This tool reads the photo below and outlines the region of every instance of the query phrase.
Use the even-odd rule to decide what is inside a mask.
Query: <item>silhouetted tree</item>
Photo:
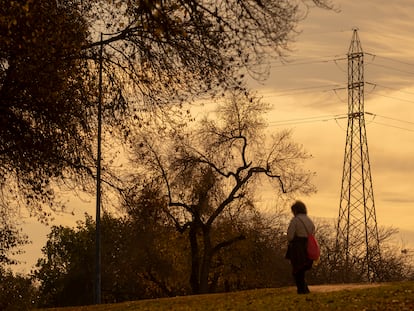
[[[350,258],[352,264],[347,267],[345,254],[338,254],[335,247],[336,241],[334,225],[324,222],[318,223],[316,235],[321,248],[321,258],[319,263],[310,276],[309,281],[315,284],[338,283],[342,283],[346,282],[350,283],[367,282],[367,275],[364,250],[361,250],[361,256],[354,256]],[[381,253],[381,257],[374,268],[377,275],[378,279],[385,282],[390,281],[397,281],[408,280],[413,273],[414,267],[411,261],[412,257],[404,255],[398,245],[392,241],[394,236],[399,232],[395,229],[391,228],[381,228],[379,231]],[[344,271],[347,271],[346,279],[343,279]]]
[[[312,192],[314,189],[310,182],[311,173],[301,169],[301,163],[308,158],[302,147],[292,142],[288,132],[281,132],[269,137],[264,136],[265,124],[263,116],[267,111],[267,106],[256,99],[235,91],[227,100],[225,104],[219,105],[215,118],[205,118],[198,126],[175,129],[164,125],[165,129],[156,128],[157,133],[148,134],[149,128],[143,129],[143,135],[136,135],[134,144],[136,159],[133,163],[141,163],[138,173],[144,171],[143,175],[149,174],[163,186],[162,190],[168,201],[163,210],[175,224],[177,231],[188,234],[191,251],[191,272],[190,281],[193,293],[205,293],[209,291],[209,282],[211,266],[213,259],[221,249],[246,238],[242,233],[226,237],[220,241],[213,241],[214,231],[218,229],[214,225],[219,223],[224,211],[229,210],[243,210],[254,206],[252,192],[260,176],[269,180],[275,187],[275,197],[283,191],[291,194]]]
[[[37,1],[19,1],[1,0],[0,5],[0,173],[1,207],[7,209],[16,209],[16,204],[27,208],[42,219],[48,218],[47,212],[41,212],[43,204],[52,204],[54,197],[53,180],[61,180],[82,173],[78,169],[82,166],[92,166],[91,145],[93,141],[90,130],[91,104],[94,92],[90,93],[91,85],[85,77],[93,79],[80,56],[82,46],[89,36],[86,21],[71,1],[63,6],[57,6],[55,0]]]
[[[213,260],[212,267],[212,286],[213,291],[232,291],[285,286],[291,283],[291,270],[289,262],[285,259],[286,247],[286,222],[284,218],[284,214],[276,208],[271,214],[267,213],[260,213],[256,210],[240,217],[240,213],[234,213],[234,215],[223,215],[225,225],[221,223],[214,226],[219,227],[222,234],[221,239],[235,234],[235,232],[243,232],[245,239],[228,247],[221,250]]]
[[[92,299],[94,264],[94,224],[90,216],[86,218],[84,223],[79,223],[77,229],[61,226],[53,226],[48,236],[48,240],[46,244],[42,249],[44,257],[38,260],[34,276],[40,281],[39,296],[39,305],[46,307],[55,306],[82,305],[92,303]]]
[[[102,217],[102,302],[110,303],[147,298],[153,298],[188,294],[183,275],[189,274],[182,271],[182,267],[186,267],[185,263],[182,239],[176,232],[174,228],[158,221],[154,214],[142,215],[140,206],[136,205],[130,212],[131,216],[117,218],[106,214]],[[34,275],[40,283],[39,294],[39,305],[46,307],[84,305],[92,304],[93,288],[95,237],[95,223],[90,216],[86,216],[85,222],[80,222],[76,228],[54,226],[49,234],[47,244],[42,250],[44,256],[38,260]],[[158,210],[156,205],[146,211]],[[153,197],[153,203],[160,198]]]
[[[27,236],[23,233],[13,221],[11,221],[7,211],[3,210],[0,205],[0,267],[3,267],[7,265],[16,264],[17,262],[13,257],[13,256],[21,253],[22,251],[20,247],[30,243]]]
[[[14,274],[11,270],[7,270],[0,266],[0,310],[5,311],[16,311],[31,310],[36,307],[37,293],[36,288],[32,282],[31,278],[27,276],[18,275]]]

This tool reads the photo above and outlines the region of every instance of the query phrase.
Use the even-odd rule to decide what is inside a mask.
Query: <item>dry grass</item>
[[[245,310],[249,311],[308,310],[414,310],[414,282],[403,282],[399,283],[361,284],[326,285],[318,286],[309,286],[312,292],[307,295],[296,295],[294,288],[262,289],[229,293],[191,296],[126,302],[117,304],[107,304],[91,306],[50,309],[48,311],[150,311],[163,311],[167,310],[182,311],[192,311]]]

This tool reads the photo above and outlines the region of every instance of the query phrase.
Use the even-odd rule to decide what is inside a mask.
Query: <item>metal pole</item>
[[[97,170],[96,193],[96,221],[95,244],[96,249],[95,252],[95,304],[101,304],[101,222],[101,218],[100,214],[101,210],[101,147],[102,125],[102,77],[103,55],[103,46],[102,42],[103,38],[103,34],[101,32],[100,42],[99,77],[98,102],[98,126],[97,149]]]

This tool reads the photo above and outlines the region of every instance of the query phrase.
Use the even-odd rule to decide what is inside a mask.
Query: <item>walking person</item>
[[[290,221],[287,232],[288,246],[288,250],[286,256],[286,258],[290,260],[292,267],[292,272],[297,288],[297,294],[306,294],[310,292],[305,280],[305,272],[312,268],[313,261],[307,257],[307,246],[308,234],[315,234],[315,226],[311,219],[307,215],[307,209],[304,203],[300,201],[296,201],[291,207],[291,210],[294,216]]]

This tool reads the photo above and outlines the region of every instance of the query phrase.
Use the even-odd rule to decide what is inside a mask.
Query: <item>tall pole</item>
[[[103,38],[103,34],[101,32],[100,41],[99,67],[98,106],[98,119],[97,156],[97,160],[96,167],[97,165],[96,196],[96,221],[95,244],[95,304],[101,304],[101,215],[100,217],[101,211],[101,150],[102,128],[102,84],[103,50],[103,46],[102,42]]]
[[[380,249],[372,182],[364,115],[364,55],[357,30],[354,29],[352,38],[348,53],[348,123],[343,168],[343,172],[336,240],[337,254],[344,256],[345,264],[343,281],[350,281],[350,270],[354,263],[362,263],[362,270],[359,274],[367,277],[370,282],[377,279],[380,260]]]

